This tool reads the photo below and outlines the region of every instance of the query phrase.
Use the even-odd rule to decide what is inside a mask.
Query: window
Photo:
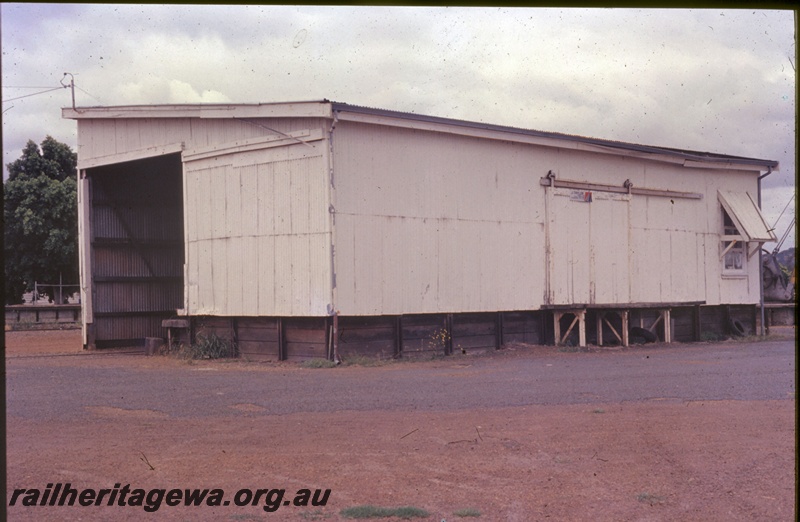
[[[723,231],[721,247],[723,252],[722,256],[722,275],[746,275],[746,262],[747,258],[744,238],[740,233],[733,221],[723,208]]]
[[[747,277],[747,263],[759,250],[765,242],[776,240],[775,234],[768,226],[755,201],[747,192],[720,191],[718,193],[718,199],[721,206],[723,221],[720,239],[720,260],[722,264],[722,275],[730,277]]]

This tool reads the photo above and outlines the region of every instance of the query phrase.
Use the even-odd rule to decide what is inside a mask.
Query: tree
[[[20,303],[24,292],[33,289],[34,281],[54,283],[63,278],[64,283],[76,283],[79,277],[77,239],[77,154],[67,145],[47,136],[41,144],[41,149],[34,141],[29,140],[19,159],[7,165],[9,178],[4,187],[4,239],[6,298],[6,304]]]

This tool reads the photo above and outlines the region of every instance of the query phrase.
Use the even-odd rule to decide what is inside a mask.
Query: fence
[[[80,285],[76,284],[48,283],[41,283],[35,282],[31,300],[36,302],[42,299],[44,295],[48,296],[50,301],[57,305],[68,304],[69,298],[80,291]],[[72,291],[65,292],[65,289],[71,289],[75,289]]]
[[[81,321],[81,305],[77,304],[57,305],[39,305],[26,304],[22,305],[6,305],[5,310],[5,328],[11,330],[34,329],[53,329],[76,328],[80,327]]]

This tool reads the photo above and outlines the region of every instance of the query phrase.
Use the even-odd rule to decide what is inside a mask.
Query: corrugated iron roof
[[[423,122],[462,126],[472,128],[502,132],[506,132],[560,140],[569,140],[594,145],[646,153],[674,155],[688,160],[710,162],[734,162],[740,164],[775,168],[779,165],[778,161],[737,156],[716,153],[666,147],[654,146],[561,133],[550,132],[478,122],[439,117],[349,104],[338,102],[330,102],[334,111],[344,111],[415,120]]]

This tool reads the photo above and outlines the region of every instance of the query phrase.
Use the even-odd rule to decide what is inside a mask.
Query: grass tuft
[[[453,513],[455,516],[464,518],[469,517],[480,517],[482,513],[478,510],[473,508],[462,509],[458,510]]]
[[[347,366],[378,367],[393,363],[394,359],[388,359],[372,356],[372,357],[356,355],[342,357],[342,365]]]
[[[393,508],[388,508],[369,505],[363,505],[342,509],[340,513],[344,518],[357,519],[382,518],[397,517],[402,519],[421,518],[427,518],[431,514],[422,509],[410,506],[405,506]]]
[[[301,366],[305,368],[317,369],[320,368],[332,368],[337,366],[336,362],[325,359],[318,358],[307,360],[302,362]]]
[[[664,497],[645,492],[644,492],[637,495],[637,500],[641,502],[645,502],[651,505],[651,506],[656,505],[662,504],[666,501]]]
[[[207,359],[216,359],[236,357],[236,344],[215,334],[208,335],[199,334],[196,339],[195,343],[190,345],[181,344],[174,354],[181,358],[190,360]]]

